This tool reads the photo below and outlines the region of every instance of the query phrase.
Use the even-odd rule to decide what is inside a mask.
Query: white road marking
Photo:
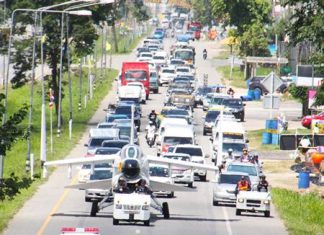
[[[230,224],[229,217],[227,211],[225,207],[222,207],[223,215],[224,213],[224,218],[226,222],[226,226],[227,234],[229,235],[233,235],[233,234]]]

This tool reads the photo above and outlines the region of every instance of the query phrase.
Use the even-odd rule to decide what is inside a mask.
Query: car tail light
[[[84,231],[84,232],[88,232],[99,233],[99,229],[94,227],[87,227],[89,228],[85,228]]]
[[[99,234],[99,229],[94,227],[80,228],[66,227],[61,229],[61,233],[68,233],[75,232],[82,233],[89,232],[97,234]]]

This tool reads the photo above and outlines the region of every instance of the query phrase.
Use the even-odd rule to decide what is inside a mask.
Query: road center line
[[[227,211],[225,207],[222,207],[223,215],[224,213],[224,218],[226,222],[226,226],[227,234],[229,235],[233,235],[233,234],[230,224],[229,217]]]
[[[42,225],[38,231],[36,235],[42,235],[47,227],[52,218],[52,214],[56,213],[59,208],[62,204],[65,199],[69,193],[71,189],[69,188],[70,189],[65,189],[64,191],[46,218]],[[77,174],[71,181],[70,185],[71,185],[75,184],[77,179]]]

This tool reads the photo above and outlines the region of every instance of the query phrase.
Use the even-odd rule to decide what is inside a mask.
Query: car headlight
[[[142,210],[149,210],[149,207],[151,206],[147,205],[143,205],[142,208]]]
[[[122,209],[122,205],[120,204],[116,204],[115,207],[117,209]]]
[[[264,200],[263,203],[267,205],[270,204],[270,200]]]
[[[243,203],[244,201],[244,199],[243,198],[239,198],[238,201],[239,203]]]

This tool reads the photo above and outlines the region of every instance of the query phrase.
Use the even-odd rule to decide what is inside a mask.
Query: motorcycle
[[[148,128],[147,131],[146,137],[146,141],[150,148],[154,145],[155,141],[155,138],[156,128]]]
[[[203,59],[206,60],[207,58],[207,52],[204,52],[203,55]]]

